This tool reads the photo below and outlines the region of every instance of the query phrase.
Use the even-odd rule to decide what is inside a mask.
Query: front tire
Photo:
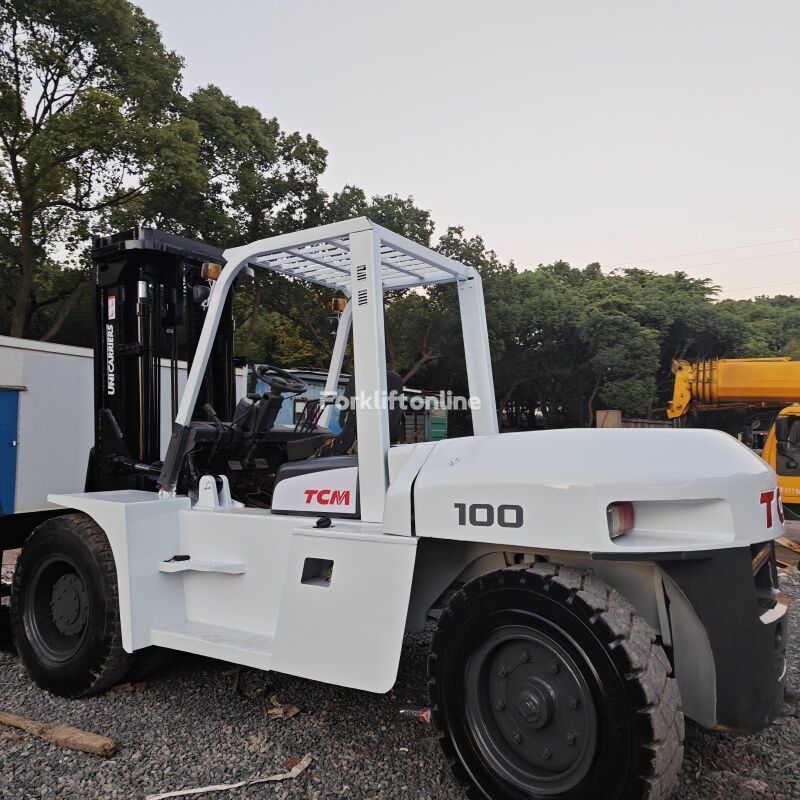
[[[122,648],[115,563],[108,539],[102,529],[89,516],[77,513],[50,518],[35,529],[24,545],[16,566],[11,597],[12,629],[20,658],[32,679],[41,687],[59,696],[75,698],[103,691],[121,681],[131,667],[133,657]]]
[[[429,657],[429,697],[444,752],[457,779],[473,800],[521,800],[525,798],[558,798],[562,800],[661,800],[668,797],[676,781],[682,759],[684,727],[678,688],[665,654],[649,627],[619,593],[595,578],[572,569],[541,563],[527,569],[502,569],[473,580],[456,593],[438,622]]]

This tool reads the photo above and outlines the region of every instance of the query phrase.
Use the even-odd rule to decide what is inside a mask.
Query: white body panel
[[[375,692],[388,692],[396,678],[414,571],[417,539],[383,535],[380,525],[336,519],[330,529],[314,529],[314,518],[278,515],[261,509],[192,509],[188,498],[161,499],[149,492],[123,491],[51,496],[50,502],[87,513],[107,532],[117,567],[123,647],[130,652],[155,644],[266,670],[274,669],[294,675]],[[316,577],[303,581],[307,558],[333,562],[330,582]],[[177,554],[190,555],[192,563],[167,561]]]
[[[360,523],[335,521],[333,527],[320,531],[306,525],[293,531],[275,647],[273,668],[286,673],[375,692],[388,692],[396,680],[416,556],[416,541],[382,534],[379,527]],[[300,583],[305,558],[327,559],[334,562],[329,587]]]
[[[159,565],[180,551],[179,513],[191,507],[188,496],[161,501],[151,492],[126,490],[124,491],[88,493],[72,495],[51,495],[47,498],[52,504],[84,512],[93,518],[106,533],[116,562],[123,647],[129,651],[149,646],[152,628],[162,624],[173,624],[185,618],[185,597],[174,576],[159,572]]]
[[[271,508],[282,512],[289,511],[322,515],[334,513],[355,514],[357,506],[358,467],[346,467],[346,468],[307,473],[282,480],[274,489]]]
[[[51,507],[46,498],[50,492],[69,493],[83,491],[89,454],[94,438],[93,350],[89,349],[0,336],[0,386],[19,388],[19,406],[15,513],[37,511]],[[164,391],[161,397],[161,456],[165,455],[172,428],[169,391]],[[186,385],[187,373],[186,362],[179,362],[178,383],[180,393]],[[161,385],[169,387],[169,362],[164,360],[161,364]],[[243,369],[237,371],[237,401],[243,394]]]
[[[704,550],[747,545],[780,535],[782,526],[776,510],[772,515],[773,526],[770,530],[760,493],[776,489],[775,473],[754,453],[727,434],[705,430],[566,429],[447,440],[437,443],[422,467],[414,485],[415,529],[416,536],[495,543],[518,549],[544,549],[621,554]],[[460,524],[457,504],[517,505],[522,507],[523,523],[520,527]],[[625,501],[635,503],[636,525],[633,531],[614,540],[610,539],[605,511],[610,504]]]

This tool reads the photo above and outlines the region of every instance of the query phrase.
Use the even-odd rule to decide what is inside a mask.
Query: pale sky
[[[351,182],[371,194],[413,195],[418,205],[431,210],[439,230],[458,223],[522,269],[561,258],[579,267],[596,260],[605,266],[630,265],[711,277],[729,297],[800,293],[800,4],[795,0],[610,1],[474,0],[142,0],[138,3],[160,25],[167,45],[185,57],[184,90],[213,82],[237,100],[278,119],[283,128],[313,134],[330,153],[322,185],[330,193]]]

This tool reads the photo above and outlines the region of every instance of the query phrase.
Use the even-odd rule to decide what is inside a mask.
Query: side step
[[[174,573],[188,571],[208,572],[230,574],[244,574],[247,566],[243,563],[234,563],[197,559],[185,558],[181,560],[172,560],[160,562],[158,568],[161,573]]]
[[[151,631],[151,644],[170,649],[197,654],[263,670],[269,669],[273,647],[274,637],[254,632],[188,621],[170,627]]]

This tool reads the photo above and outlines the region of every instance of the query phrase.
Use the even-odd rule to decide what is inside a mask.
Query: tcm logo
[[[774,490],[762,492],[760,496],[760,504],[765,508],[766,524],[767,530],[774,527],[773,503],[774,505],[780,525],[784,524],[785,519],[780,488]]]
[[[305,489],[306,504],[310,504],[315,501],[321,505],[350,505],[350,490],[310,489]]]

